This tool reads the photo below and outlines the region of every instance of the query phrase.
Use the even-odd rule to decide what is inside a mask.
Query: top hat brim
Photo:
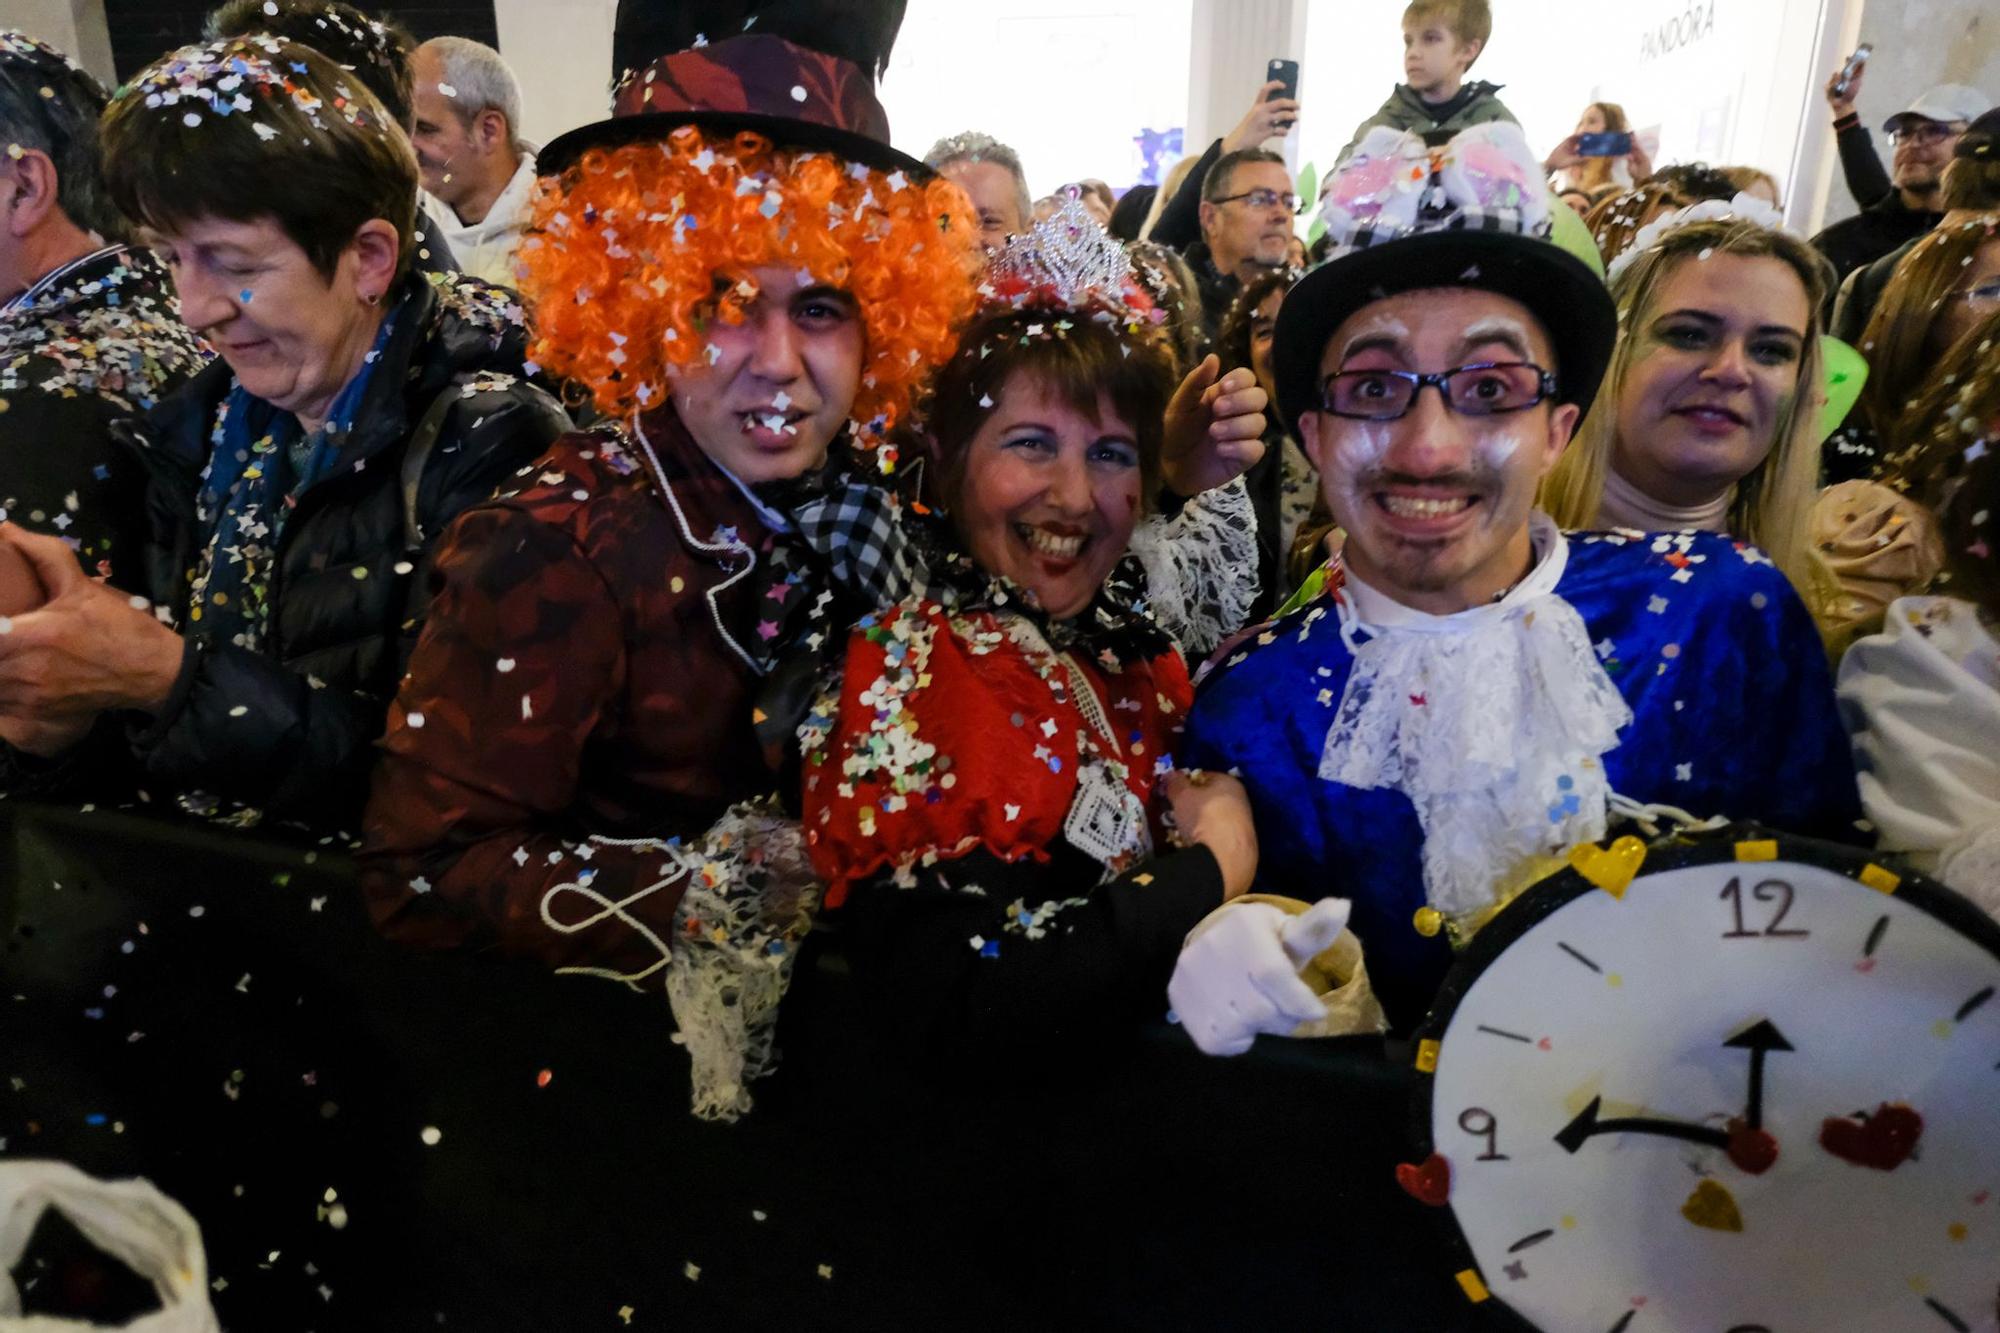
[[[1608,365],[1617,333],[1617,312],[1604,282],[1583,262],[1549,242],[1518,234],[1448,229],[1380,243],[1336,258],[1314,269],[1290,289],[1281,306],[1274,330],[1273,371],[1285,427],[1296,435],[1300,418],[1320,405],[1320,369],[1326,343],[1350,316],[1374,302],[1410,291],[1459,287],[1490,291],[1520,302],[1541,324],[1555,351],[1558,402],[1578,404],[1587,414]]]
[[[923,162],[867,135],[810,121],[758,113],[689,109],[656,111],[615,117],[573,129],[547,144],[537,156],[536,173],[546,176],[560,175],[593,149],[611,149],[638,143],[661,142],[678,129],[692,125],[714,141],[749,131],[769,139],[775,147],[826,152],[861,165],[887,172],[902,171],[914,181],[927,181],[937,174]]]

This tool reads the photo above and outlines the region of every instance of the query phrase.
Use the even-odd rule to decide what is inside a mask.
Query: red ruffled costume
[[[1152,815],[1155,777],[1176,744],[1193,695],[1185,665],[1176,650],[1129,662],[1068,656],[1094,690],[1117,743],[1115,752],[1073,693],[1070,670],[1021,619],[982,610],[956,615],[935,603],[910,601],[861,623],[850,636],[839,698],[823,697],[805,730],[804,824],[815,869],[827,884],[826,905],[838,907],[853,884],[883,873],[983,849],[1007,861],[1048,860],[1050,847],[1061,839],[1083,764],[1102,757]]]

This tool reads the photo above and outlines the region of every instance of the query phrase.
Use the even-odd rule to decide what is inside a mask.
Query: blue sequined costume
[[[1718,534],[1647,535],[1618,532],[1570,536],[1568,564],[1554,590],[1582,616],[1603,667],[1635,715],[1603,762],[1613,791],[1639,802],[1671,804],[1697,815],[1753,820],[1792,832],[1852,841],[1861,813],[1848,741],[1838,720],[1827,659],[1811,618],[1782,573],[1757,551]],[[1405,1030],[1421,1017],[1451,961],[1446,939],[1417,934],[1412,918],[1426,903],[1420,820],[1409,798],[1394,788],[1359,789],[1319,777],[1323,748],[1353,664],[1329,593],[1277,620],[1225,657],[1201,685],[1182,748],[1184,764],[1236,772],[1248,786],[1261,845],[1257,890],[1300,897],[1346,896],[1355,902],[1351,924],[1366,948],[1371,977],[1395,1028]]]

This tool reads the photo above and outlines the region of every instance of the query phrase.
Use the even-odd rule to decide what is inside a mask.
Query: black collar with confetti
[[[1151,659],[1173,649],[1172,639],[1152,620],[1146,600],[1147,578],[1139,559],[1128,553],[1121,558],[1082,613],[1063,619],[1052,618],[1039,604],[1033,592],[978,565],[964,549],[955,530],[941,514],[912,515],[909,523],[910,541],[924,576],[923,594],[956,612],[986,611],[1020,616],[1034,624],[1055,650],[1092,658],[1114,671],[1132,662]]]

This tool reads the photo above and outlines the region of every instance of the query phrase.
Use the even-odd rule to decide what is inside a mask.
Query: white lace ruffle
[[[1550,524],[1536,533],[1548,543],[1536,571],[1500,603],[1448,617],[1420,617],[1408,623],[1369,626],[1358,621],[1346,597],[1339,602],[1343,635],[1354,649],[1355,663],[1321,756],[1320,777],[1358,788],[1394,788],[1412,799],[1424,831],[1423,861],[1428,902],[1454,917],[1492,905],[1498,883],[1523,861],[1604,836],[1610,790],[1600,756],[1616,746],[1618,731],[1633,720],[1630,709],[1599,663],[1580,613],[1552,591],[1567,561],[1564,540]]]
[[[821,897],[798,823],[781,815],[773,804],[758,803],[735,805],[697,840],[667,850],[686,868],[688,886],[677,909],[671,959],[665,977],[667,995],[679,1029],[676,1039],[690,1054],[694,1114],[703,1119],[733,1121],[753,1107],[748,1083],[776,1067],[775,1034],[778,1012],[799,947],[810,928]]]
[[[1138,525],[1129,547],[1144,567],[1148,582],[1148,603],[1154,619],[1179,644],[1186,659],[1196,663],[1249,622],[1250,609],[1259,591],[1259,557],[1256,515],[1242,477],[1189,499],[1173,519],[1154,517]]]

